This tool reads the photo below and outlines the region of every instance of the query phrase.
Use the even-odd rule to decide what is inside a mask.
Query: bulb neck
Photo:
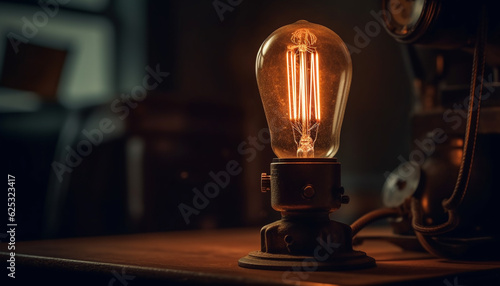
[[[308,135],[303,135],[300,140],[299,142],[299,146],[297,152],[297,157],[302,158],[313,158],[314,156],[314,142],[312,138]]]

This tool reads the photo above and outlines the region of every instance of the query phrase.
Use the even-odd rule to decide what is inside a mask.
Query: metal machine
[[[500,4],[496,1],[398,0],[385,0],[381,2],[384,10],[384,22],[387,32],[397,41],[403,44],[414,83],[414,109],[411,117],[412,143],[407,161],[389,175],[383,189],[383,199],[386,207],[398,209],[398,215],[379,212],[377,216],[393,216],[392,223],[394,232],[399,235],[415,235],[420,243],[428,252],[442,257],[460,259],[499,258],[500,231],[497,225],[500,215],[496,209],[500,196],[499,166],[500,152],[500,84],[498,80],[500,20],[497,15]],[[367,215],[356,228],[370,221]]]

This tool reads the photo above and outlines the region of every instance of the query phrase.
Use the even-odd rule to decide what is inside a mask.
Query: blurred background
[[[411,83],[405,66],[403,49],[385,31],[375,15],[382,10],[378,1],[228,1],[224,0],[188,1],[79,0],[43,1],[2,1],[0,5],[0,147],[2,151],[1,171],[16,176],[17,240],[191,229],[261,226],[276,219],[280,215],[271,209],[269,194],[260,193],[260,173],[269,171],[269,165],[274,155],[269,144],[253,140],[267,126],[255,78],[255,57],[262,42],[277,28],[303,19],[329,27],[342,38],[352,52],[353,78],[337,156],[342,163],[343,185],[352,202],[332,215],[337,220],[350,223],[366,212],[382,205],[380,190],[385,180],[385,174],[401,163],[399,156],[407,154],[410,139],[409,116],[411,105]],[[200,210],[194,207],[195,189],[201,190],[215,179],[209,174],[223,171],[232,159],[243,169]],[[178,207],[182,204],[191,207],[187,221]]]

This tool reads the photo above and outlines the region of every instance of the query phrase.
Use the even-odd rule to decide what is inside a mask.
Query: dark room
[[[0,0],[0,170],[6,178],[0,221],[0,272],[2,285],[281,285],[500,285],[500,215],[495,206],[500,200],[500,146],[500,4],[493,0],[329,0],[195,0]]]

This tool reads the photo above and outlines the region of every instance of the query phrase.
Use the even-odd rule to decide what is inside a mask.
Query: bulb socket
[[[270,185],[272,207],[276,210],[282,212],[310,211],[331,212],[339,208],[346,199],[342,199],[343,190],[340,177],[341,164],[334,158],[280,159],[276,158],[271,164]]]

